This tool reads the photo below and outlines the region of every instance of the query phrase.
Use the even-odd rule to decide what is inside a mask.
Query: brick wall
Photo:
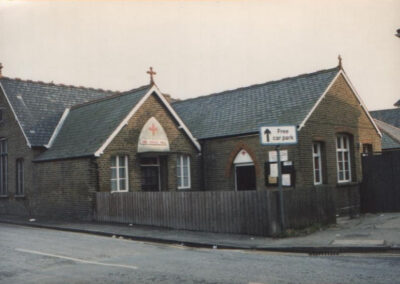
[[[324,142],[326,158],[326,183],[331,184],[335,184],[337,180],[336,157],[336,137],[337,133],[346,133],[352,135],[352,149],[353,153],[352,158],[352,182],[360,182],[362,178],[361,169],[361,158],[362,146],[359,145],[364,143],[373,144],[373,151],[381,151],[381,139],[346,82],[341,75],[331,88],[316,110],[311,116],[305,126],[299,134],[299,140],[302,142],[299,145],[299,159],[301,163],[306,165],[304,170],[299,178],[304,185],[313,185],[312,165],[312,161],[309,156],[312,141],[316,140]]]
[[[3,120],[0,124],[0,138],[7,138],[8,150],[8,196],[0,197],[0,214],[5,215],[36,216],[46,216],[46,218],[75,218],[88,219],[92,213],[94,195],[96,183],[94,164],[88,159],[79,159],[47,162],[45,163],[36,163],[32,162],[37,155],[45,150],[38,148],[30,149],[27,142],[3,93],[0,93],[0,106],[3,111]],[[24,158],[24,196],[16,197],[16,159]]]
[[[34,189],[28,202],[34,216],[46,216],[46,218],[67,219],[80,219],[87,220],[93,218],[95,194],[97,187],[97,178],[96,165],[93,158],[80,158],[46,162],[35,163],[34,171],[35,177],[35,182]]]
[[[128,155],[129,171],[129,191],[139,191],[141,188],[141,183],[140,160],[137,151],[139,136],[144,125],[151,117],[155,117],[164,129],[168,138],[170,146],[170,153],[166,154],[168,174],[168,185],[167,190],[177,190],[176,167],[176,160],[179,153],[189,154],[191,158],[191,190],[200,190],[200,185],[201,179],[200,168],[201,157],[193,144],[181,128],[180,130],[177,123],[162,103],[155,95],[151,95],[120,132],[97,160],[99,172],[99,185],[100,191],[110,191],[111,165],[111,157],[115,155]]]
[[[110,166],[111,156],[121,154],[129,156],[129,174],[130,190],[137,191],[141,188],[139,160],[137,156],[137,144],[140,132],[143,126],[149,118],[154,116],[162,125],[169,139],[171,153],[167,154],[168,182],[167,190],[176,190],[177,186],[176,173],[176,159],[178,154],[182,153],[191,155],[191,190],[200,190],[201,177],[200,170],[201,157],[195,147],[163,105],[156,96],[150,96],[140,109],[106,149],[104,154],[99,158],[82,158],[35,163],[31,161],[45,149],[32,150],[28,147],[25,139],[6,101],[4,96],[0,96],[0,107],[3,107],[4,118],[0,126],[0,137],[6,137],[8,141],[8,196],[0,198],[0,214],[43,216],[47,218],[70,218],[90,219],[93,213],[94,203],[94,194],[97,190],[104,191],[110,191]],[[25,197],[15,197],[16,177],[16,158],[24,158],[25,184]]]
[[[88,218],[92,215],[94,191],[110,191],[110,162],[113,155],[129,155],[129,175],[130,191],[139,191],[141,186],[139,161],[137,153],[137,144],[140,132],[149,118],[154,117],[161,123],[169,139],[171,152],[167,155],[168,171],[168,190],[176,190],[176,158],[179,153],[190,154],[191,161],[192,190],[235,190],[235,176],[232,161],[241,149],[246,149],[253,158],[256,169],[256,190],[276,189],[276,187],[265,187],[264,164],[268,159],[268,152],[275,148],[260,145],[258,134],[245,136],[206,140],[201,142],[203,150],[201,157],[194,146],[156,96],[150,96],[140,109],[106,149],[103,155],[96,159],[86,158],[36,163],[32,163],[33,158],[40,153],[42,149],[30,149],[2,93],[0,99],[0,107],[3,107],[3,120],[0,124],[0,137],[8,138],[8,197],[0,197],[0,214],[41,215],[60,218]],[[324,141],[324,185],[334,186],[337,204],[341,209],[354,205],[359,198],[357,184],[361,179],[361,164],[360,153],[362,149],[361,144],[365,143],[372,144],[375,152],[381,150],[380,138],[343,78],[339,77],[319,106],[299,134],[299,144],[295,146],[285,146],[280,149],[288,149],[289,160],[293,161],[296,172],[296,187],[307,188],[314,187],[311,152],[312,140]],[[336,151],[335,138],[337,134],[344,132],[352,135],[352,160],[353,184],[337,186]],[[25,197],[21,198],[15,197],[16,177],[16,158],[24,158],[25,181]]]
[[[344,78],[340,76],[330,89],[326,96],[311,117],[303,129],[299,134],[300,143],[298,150],[299,161],[304,165],[303,169],[298,177],[301,183],[307,186],[313,186],[312,161],[309,156],[312,140],[318,140],[324,142],[325,166],[325,183],[328,184],[336,185],[336,200],[338,211],[350,211],[352,207],[359,208],[359,187],[337,183],[336,146],[335,140],[337,133],[346,133],[352,136],[351,146],[352,154],[351,158],[352,184],[358,184],[362,179],[362,167],[361,160],[362,144],[373,144],[373,151],[381,151],[381,139],[351,90]]]
[[[256,186],[257,190],[267,189],[264,178],[264,164],[268,159],[268,152],[273,150],[276,148],[269,146],[261,146],[258,134],[246,136],[215,139],[202,141],[203,149],[202,147],[204,162],[203,166],[205,189],[208,190],[235,190],[235,169],[233,165],[233,161],[237,154],[241,149],[245,149],[253,159],[256,170]],[[288,150],[289,160],[294,160],[295,158],[294,154],[295,146],[289,146],[287,147],[282,147],[281,150]]]
[[[26,200],[30,196],[31,196],[34,177],[32,162],[34,156],[41,152],[38,150],[33,150],[29,147],[21,129],[17,122],[13,113],[2,91],[0,89],[0,108],[2,109],[3,119],[0,123],[0,138],[6,138],[8,147],[8,194],[4,197],[0,197],[0,214],[6,214],[27,215],[28,213],[25,206]],[[24,161],[24,181],[25,197],[16,197],[16,160],[23,157]]]
[[[295,146],[281,146],[282,150],[288,149],[289,160],[293,160],[296,173],[296,187],[314,187],[313,180],[312,144],[314,140],[324,142],[323,158],[324,162],[324,185],[334,185],[338,207],[343,208],[359,203],[358,186],[337,186],[336,141],[336,134],[345,132],[352,135],[352,180],[355,185],[361,181],[361,163],[360,154],[362,150],[361,144],[365,143],[372,144],[374,151],[381,151],[381,139],[343,77],[339,77],[298,135],[299,143]],[[265,186],[264,164],[268,159],[268,151],[274,150],[274,147],[260,145],[258,134],[246,136],[214,139],[202,141],[203,147],[205,186],[206,190],[235,190],[235,176],[232,162],[238,151],[243,148],[247,150],[253,158],[256,169],[256,184],[257,190],[264,190],[269,188]]]

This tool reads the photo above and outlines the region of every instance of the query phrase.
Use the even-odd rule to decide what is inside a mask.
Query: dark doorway
[[[255,169],[254,165],[250,165],[242,166],[237,165],[235,166],[236,176],[236,187],[237,191],[252,190],[256,190],[256,182]]]
[[[160,181],[160,168],[159,159],[157,158],[142,158],[140,162],[141,162],[141,189],[144,191],[159,191],[161,190]]]

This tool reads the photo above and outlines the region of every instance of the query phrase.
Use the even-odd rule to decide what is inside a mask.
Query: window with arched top
[[[252,190],[256,190],[256,178],[254,162],[250,155],[246,150],[242,149],[238,153],[233,161],[235,173],[235,188],[237,191]]]
[[[351,163],[351,139],[350,135],[346,134],[338,134],[336,138],[337,165],[337,179],[339,183],[349,182],[352,180]]]
[[[323,170],[324,170],[323,163],[324,148],[324,143],[320,141],[313,141],[312,144],[312,149],[313,167],[314,185],[320,185],[324,183],[324,179]]]

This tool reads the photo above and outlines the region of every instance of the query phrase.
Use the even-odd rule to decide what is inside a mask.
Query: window
[[[312,150],[313,162],[314,182],[315,185],[318,185],[323,183],[322,169],[322,154],[321,156],[322,143],[320,142],[313,142]]]
[[[128,191],[128,156],[124,156],[120,155],[121,156],[116,156],[112,157],[111,164],[111,191],[114,192]]]
[[[177,160],[177,171],[178,189],[187,189],[191,187],[190,165],[190,157],[187,155],[178,155]]]
[[[19,196],[23,196],[24,194],[24,169],[23,164],[24,166],[23,159],[17,159],[16,162],[16,195]]]
[[[3,108],[0,108],[0,122],[4,121],[3,120]]]
[[[363,156],[367,156],[373,153],[373,145],[371,144],[362,144],[362,150]]]
[[[336,144],[337,142],[337,162],[338,178],[338,182],[350,182],[351,180],[351,170],[350,149],[350,140],[348,135],[339,135],[338,134]]]
[[[8,194],[7,185],[7,176],[8,172],[7,165],[8,156],[7,151],[7,140],[5,139],[0,139],[0,195],[6,196]]]

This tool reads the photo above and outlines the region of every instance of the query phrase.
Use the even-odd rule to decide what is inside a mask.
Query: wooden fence
[[[380,212],[400,212],[400,151],[392,151],[390,152],[383,152],[383,153],[366,156],[362,158],[363,172],[363,179],[360,190],[361,208],[362,212],[369,212],[373,213]]]
[[[278,191],[245,191],[241,192],[229,191],[204,191],[202,192],[139,192],[117,193],[100,192],[96,194],[96,221],[128,223],[166,227],[178,229],[195,230],[213,232],[252,234],[266,236],[280,233]],[[285,201],[286,223],[293,228],[303,227],[316,222],[325,223],[335,221],[335,210],[332,191],[328,189],[320,190],[284,190]]]

